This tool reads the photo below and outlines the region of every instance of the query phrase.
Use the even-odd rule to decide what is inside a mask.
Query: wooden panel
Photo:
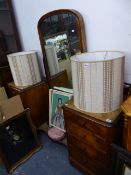
[[[96,162],[98,161],[91,161],[87,154],[79,148],[75,147],[74,148],[70,147],[69,148],[70,157],[71,157],[77,161],[82,167],[86,167],[87,172],[91,172],[92,174],[96,175],[100,174],[98,175],[105,175],[105,166],[100,162],[102,161]]]
[[[126,101],[124,101],[124,102],[121,106],[121,107],[123,111],[126,115],[126,116],[130,116],[131,118],[131,97],[130,95]]]
[[[123,116],[116,112],[113,113],[113,119],[115,119],[109,125],[108,122],[104,122],[103,118],[98,119],[98,117],[93,117],[91,113],[91,115],[79,111],[74,107],[72,108],[69,103],[64,107],[64,112],[65,124],[67,132],[67,142],[69,149],[69,159],[72,165],[74,165],[74,166],[85,174],[90,175],[106,175],[107,173],[108,162],[110,146],[111,143],[116,143],[121,144],[122,136]],[[105,113],[104,117],[106,117],[111,118],[109,114],[107,116]],[[98,114],[97,116],[102,116],[102,114]],[[112,117],[112,112],[111,115]]]
[[[76,124],[69,122],[67,123],[66,124],[67,133],[71,133],[69,134],[71,135],[77,139],[78,139],[80,143],[83,142],[89,145],[93,145],[95,148],[100,150],[104,152],[106,152],[108,148],[106,146],[105,141],[100,138],[96,137],[95,134],[96,133],[93,133],[89,131],[88,131],[83,128],[78,127]]]
[[[106,163],[104,162],[107,161],[107,155],[105,151],[97,149],[99,148],[97,147],[96,147],[93,145],[87,144],[89,143],[85,143],[81,141],[80,142],[77,138],[76,140],[73,136],[68,135],[68,144],[69,148],[73,149],[72,150],[76,148],[77,148],[84,152],[85,155],[86,153],[86,157],[87,157],[91,160],[89,161],[97,162],[97,161],[102,163]]]
[[[49,90],[48,86],[44,81],[43,83],[39,83],[37,84],[24,89],[19,89],[14,86],[10,85],[8,87],[8,92],[10,97],[15,95],[18,94],[20,95],[22,102],[24,106],[24,108],[30,108],[31,110],[31,117],[36,127],[38,127],[44,123],[44,122],[48,121],[49,111],[48,112],[49,106]]]
[[[122,109],[124,113],[124,122],[123,137],[123,147],[129,151],[131,151],[131,96],[129,96],[124,102],[121,106]]]
[[[70,87],[69,80],[68,81],[67,71],[65,70],[53,76],[48,80],[49,86],[51,88],[55,87],[53,86],[58,86],[58,87],[62,86],[66,87]]]
[[[131,151],[131,117],[125,115],[124,119],[124,123],[123,138],[123,145],[126,150]]]
[[[80,163],[79,164],[78,160],[76,160],[71,156],[69,156],[69,160],[72,165],[79,170],[85,175],[95,175],[95,173],[94,173],[89,169],[91,168],[88,169]]]
[[[74,123],[75,122],[78,126],[90,131],[94,133],[99,137],[100,137],[105,140],[105,138],[107,134],[107,127],[100,125],[99,124],[94,122],[95,121],[89,120],[88,119],[83,117],[83,115],[74,115],[74,112],[73,114],[71,110],[69,113],[68,111],[68,121],[70,121]],[[66,109],[65,112],[65,117],[67,116],[66,113]],[[89,115],[88,117],[90,117]],[[97,134],[96,132],[97,130]]]

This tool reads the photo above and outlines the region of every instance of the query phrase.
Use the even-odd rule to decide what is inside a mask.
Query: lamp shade
[[[18,86],[26,86],[35,84],[41,81],[41,78],[39,69],[38,64],[37,55],[36,51],[22,51],[24,52],[19,52],[7,55],[9,64],[14,81],[15,85]]]
[[[119,108],[123,100],[123,88],[124,66],[124,54],[123,52],[115,51],[102,51],[104,52],[99,52],[85,53],[78,55],[72,56],[71,59],[72,72],[72,76],[74,95],[74,105],[78,108],[84,111],[89,112],[95,112],[99,113],[110,112],[115,110]]]

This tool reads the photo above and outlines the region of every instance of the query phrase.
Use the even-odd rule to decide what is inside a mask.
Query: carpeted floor
[[[82,175],[81,173],[77,171],[74,167],[71,166],[68,160],[68,151],[66,147],[65,146],[58,143],[56,143],[50,140],[47,135],[43,132],[40,132],[40,135],[39,135],[41,142],[44,146],[41,150],[34,154],[33,155],[33,156],[24,163],[18,167],[17,168],[13,173],[12,175]],[[0,167],[0,175],[8,175],[4,167]]]

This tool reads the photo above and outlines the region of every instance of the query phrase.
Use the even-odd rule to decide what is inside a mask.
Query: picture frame
[[[9,174],[13,172],[15,168],[25,161],[29,158],[42,147],[39,140],[37,135],[35,126],[34,126],[30,117],[30,111],[31,110],[27,109],[26,110],[11,118],[0,123],[0,153],[2,161]]]
[[[63,107],[67,101],[71,99],[73,95],[70,93],[65,92],[51,89],[49,91],[49,124],[50,128],[52,126],[57,128],[65,132],[66,132],[65,127],[64,116],[63,111]]]
[[[121,147],[115,144],[111,144],[109,164],[108,175],[130,175],[131,173],[131,152],[129,152]]]

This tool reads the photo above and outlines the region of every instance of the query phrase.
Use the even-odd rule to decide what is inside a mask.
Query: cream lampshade
[[[99,113],[110,112],[115,110],[119,108],[123,100],[123,88],[124,66],[124,58],[125,58],[123,53],[118,51],[104,51],[102,52],[85,53],[78,55],[72,56],[71,59],[72,72],[72,76],[74,95],[74,105],[78,108],[87,112],[95,112]]]
[[[38,64],[37,55],[36,51],[22,51],[24,52],[19,52],[7,55],[9,64],[10,66],[11,71],[14,81],[15,85],[18,86],[26,86],[35,84],[41,81],[41,78],[39,69]]]

